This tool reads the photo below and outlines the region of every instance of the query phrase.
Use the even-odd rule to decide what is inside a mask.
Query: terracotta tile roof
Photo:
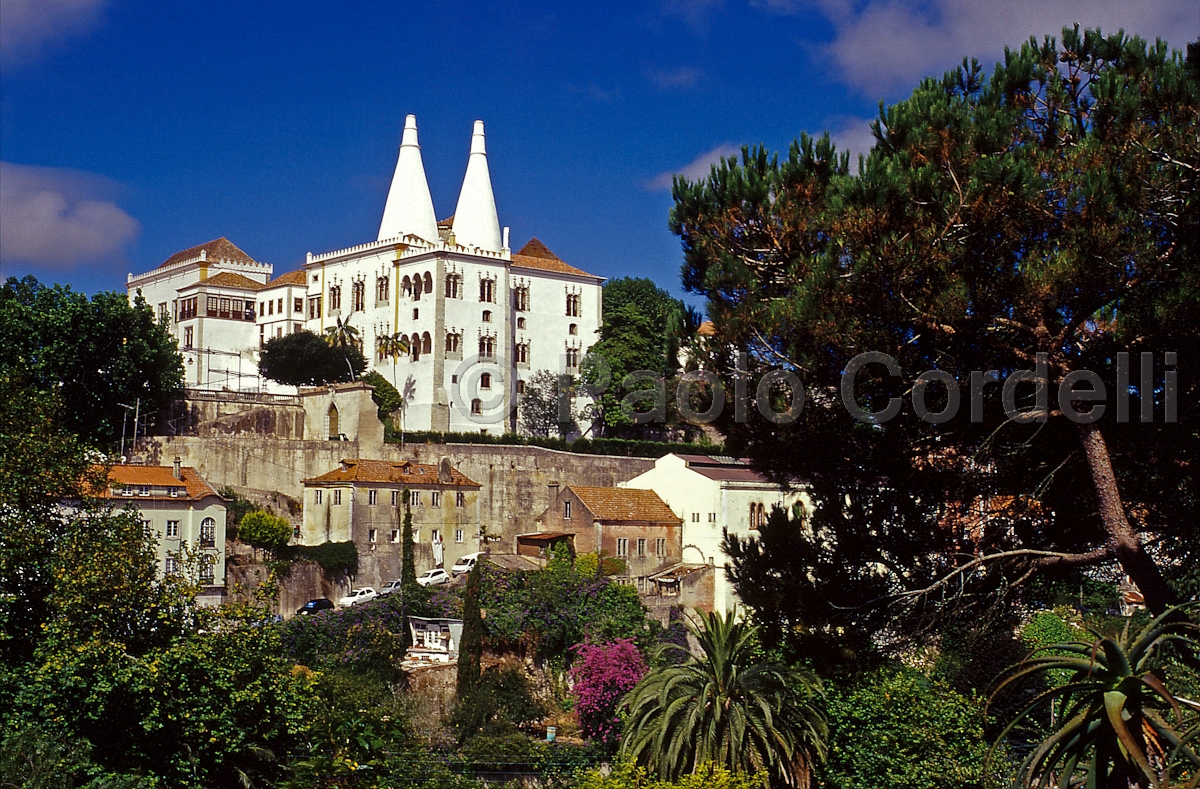
[[[343,459],[340,467],[317,477],[303,480],[303,484],[347,484],[364,483],[395,484],[403,486],[433,485],[480,488],[480,484],[471,480],[454,468],[450,468],[450,482],[439,481],[438,466],[407,461],[395,461],[356,459]]]
[[[290,285],[307,286],[305,270],[299,269],[276,277],[260,287],[267,288],[279,286]]]
[[[517,252],[512,254],[512,265],[515,267],[563,273],[596,278],[598,277],[568,264],[560,259],[535,237]]]
[[[222,237],[178,252],[171,256],[158,267],[162,268],[177,262],[194,258],[198,256],[202,250],[207,252],[207,261],[224,260],[246,263],[257,263],[250,256],[231,242],[226,237]]]
[[[450,216],[437,222],[437,225],[439,228],[444,227],[448,228],[453,226],[454,219],[454,215],[450,215]]]
[[[640,521],[677,523],[682,522],[653,490],[647,490],[599,487],[569,486],[565,489],[572,491],[597,520],[606,521]]]
[[[216,274],[204,280],[199,280],[179,289],[184,290],[206,285],[210,286],[232,288],[255,291],[259,290],[265,287],[264,283],[253,280],[239,273],[224,271]]]
[[[197,500],[210,496],[218,495],[193,467],[181,466],[181,480],[175,478],[173,467],[162,466],[114,465],[108,472],[109,488],[96,494],[98,498],[147,498],[155,500]],[[184,487],[184,495],[172,497],[162,489]],[[137,496],[137,488],[143,486],[151,488],[151,496]],[[122,492],[120,488],[132,488],[134,490]]]

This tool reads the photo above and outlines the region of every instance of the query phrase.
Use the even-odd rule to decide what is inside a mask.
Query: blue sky
[[[1073,23],[1166,38],[1177,49],[1200,36],[1200,4],[1192,0],[920,0],[668,0],[625,3],[473,2],[240,3],[97,0],[5,0],[0,20],[0,276],[32,274],[88,292],[123,288],[126,273],[148,270],[176,251],[223,235],[280,273],[299,267],[307,251],[322,252],[375,239],[406,113],[416,113],[425,165],[439,219],[452,213],[465,168],[473,119],[485,120],[491,171],[501,224],[511,226],[514,248],[536,235],[566,261],[603,276],[647,276],[679,296],[679,240],[667,231],[671,173],[703,176],[712,160],[750,142],[783,150],[798,133],[828,130],[850,151],[867,150],[878,101],[902,99],[922,75],[941,73],[968,55],[994,60],[1005,47]]]

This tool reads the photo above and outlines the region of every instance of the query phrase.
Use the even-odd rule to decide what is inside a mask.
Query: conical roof
[[[415,115],[409,114],[406,119],[396,167],[386,203],[377,240],[383,240],[411,234],[431,242],[438,240],[437,223],[418,142]]]
[[[474,126],[468,163],[454,216],[453,229],[456,243],[463,246],[475,246],[481,249],[497,252],[502,250],[502,239],[486,155],[483,121],[476,120]]]

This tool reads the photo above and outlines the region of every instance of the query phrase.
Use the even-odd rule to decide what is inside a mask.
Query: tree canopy
[[[70,407],[61,414],[66,427],[92,446],[109,447],[120,440],[127,411],[122,404],[135,408],[140,400],[140,414],[152,416],[172,403],[183,381],[183,367],[175,342],[165,327],[157,323],[151,308],[138,296],[132,305],[123,293],[101,292],[90,298],[61,285],[45,286],[29,275],[21,279],[9,278],[0,291],[0,370],[23,379],[28,386],[57,394]]]
[[[1153,529],[1174,549],[1185,552],[1184,525],[1196,502],[1198,380],[1186,361],[1199,359],[1200,269],[1197,265],[1200,82],[1165,44],[1068,28],[1061,36],[1008,51],[989,78],[974,61],[921,84],[908,99],[880,109],[873,148],[854,172],[828,139],[799,138],[782,159],[757,146],[715,166],[707,180],[676,179],[671,226],[684,242],[684,287],[706,296],[716,333],[703,363],[733,385],[741,376],[736,351],[744,351],[751,392],[771,367],[803,379],[807,406],[795,421],[723,415],[729,442],[777,478],[810,485],[815,509],[773,547],[745,548],[759,557],[758,572],[808,551],[812,564],[792,579],[828,622],[863,622],[886,602],[975,606],[998,597],[962,592],[1013,589],[1038,572],[1117,560],[1156,611],[1175,597],[1140,536]],[[897,369],[855,358],[868,350],[893,358]],[[1102,386],[1109,395],[1103,418],[1087,391]],[[1140,386],[1140,354],[1151,354],[1147,383]],[[832,564],[812,552],[838,552]]]
[[[355,344],[336,346],[312,332],[305,330],[267,340],[260,354],[259,371],[264,377],[286,385],[313,386],[334,382],[357,379],[367,367],[367,361]]]

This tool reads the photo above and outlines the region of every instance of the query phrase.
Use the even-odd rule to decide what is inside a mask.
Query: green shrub
[[[351,579],[358,574],[358,554],[356,545],[352,540],[343,542],[328,542],[315,546],[299,545],[282,547],[277,553],[280,559],[289,562],[313,561],[329,574],[343,574]]]

